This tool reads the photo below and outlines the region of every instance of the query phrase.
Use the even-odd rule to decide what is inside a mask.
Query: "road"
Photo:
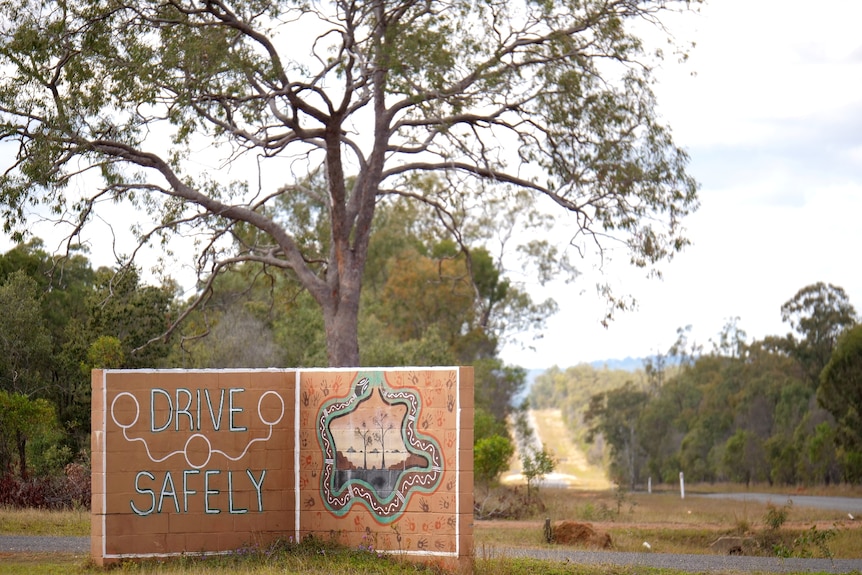
[[[857,520],[862,520],[862,498],[836,497],[826,496],[790,495],[755,493],[713,493],[711,494],[693,494],[691,496],[721,499],[726,499],[764,503],[771,503],[779,507],[784,505],[789,500],[795,506],[811,507],[820,509],[835,510],[843,511],[853,515]]]

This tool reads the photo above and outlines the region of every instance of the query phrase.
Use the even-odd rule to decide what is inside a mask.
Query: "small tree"
[[[28,477],[27,447],[28,441],[37,435],[51,430],[56,427],[56,418],[53,406],[46,399],[31,399],[20,393],[10,393],[0,390],[0,443],[0,464],[7,469],[11,468],[16,455],[20,477],[24,479]]]
[[[87,364],[82,364],[82,370],[89,376],[90,369],[111,369],[120,368],[124,364],[125,358],[120,340],[116,337],[103,335],[98,337],[90,346],[87,351]]]
[[[375,441],[380,442],[382,456],[381,465],[381,469],[386,469],[385,456],[386,451],[385,438],[387,433],[395,429],[393,422],[389,421],[389,412],[382,409],[378,409],[372,419],[372,422],[377,429],[377,431],[374,436]]]
[[[372,430],[368,427],[366,422],[362,420],[361,426],[355,428],[354,435],[362,441],[363,463],[363,468],[367,470],[367,456],[368,448],[372,445],[375,440],[375,435]]]
[[[508,468],[510,459],[514,453],[514,446],[509,438],[498,435],[494,435],[477,440],[474,446],[474,470],[476,482],[483,486],[487,489],[498,482],[500,475]]]
[[[522,452],[521,458],[522,472],[527,480],[527,497],[530,501],[532,490],[537,490],[539,484],[547,474],[553,472],[556,467],[556,461],[553,455],[543,443],[542,449],[529,448]]]
[[[525,400],[519,407],[514,426],[520,454],[522,473],[527,480],[527,498],[530,499],[532,491],[543,478],[554,470],[556,466],[556,462],[552,454],[543,443],[539,448],[539,442],[536,436],[529,408],[529,401]]]

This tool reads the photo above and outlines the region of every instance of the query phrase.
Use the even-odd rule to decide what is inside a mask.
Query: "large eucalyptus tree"
[[[680,219],[697,207],[696,184],[686,171],[687,159],[659,118],[651,86],[656,58],[633,29],[670,36],[662,25],[663,13],[687,9],[689,2],[669,0],[355,0],[0,0],[0,154],[6,163],[0,183],[0,200],[5,230],[21,238],[34,214],[50,212],[70,223],[72,240],[108,200],[133,205],[138,248],[182,234],[197,239],[194,261],[204,280],[237,262],[254,261],[291,272],[321,306],[332,366],[358,364],[357,319],[361,281],[376,204],[392,195],[408,196],[431,207],[458,241],[469,232],[467,216],[519,192],[532,199],[526,210],[542,210],[541,197],[577,222],[576,241],[604,248],[612,241],[625,246],[633,264],[651,269],[686,245]],[[325,211],[299,215],[275,209],[279,197],[322,193],[309,183],[322,177]],[[541,237],[529,246],[555,258],[566,251]],[[436,174],[437,186],[420,185],[428,172]]]

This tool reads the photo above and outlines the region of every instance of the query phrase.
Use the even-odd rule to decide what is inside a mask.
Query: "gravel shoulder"
[[[29,553],[33,552],[54,553],[90,553],[90,537],[72,536],[38,536],[16,535],[0,535],[0,553]]]

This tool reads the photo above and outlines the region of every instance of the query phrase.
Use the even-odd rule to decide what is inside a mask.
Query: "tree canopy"
[[[17,271],[4,282],[0,282],[0,388],[27,395],[38,391],[45,381],[44,375],[48,368],[46,358],[50,352],[51,340],[41,313],[41,301],[36,282],[23,271]]]
[[[857,325],[843,334],[839,339],[835,350],[821,375],[821,382],[817,396],[819,403],[833,415],[839,424],[839,432],[836,443],[841,446],[848,459],[852,477],[855,482],[862,482],[862,325]]]
[[[205,283],[240,262],[252,262],[287,271],[310,295],[322,312],[330,365],[358,365],[360,358],[357,335],[361,285],[377,206],[399,196],[421,203],[438,218],[470,265],[470,250],[493,232],[547,227],[552,222],[535,216],[553,207],[577,223],[570,243],[579,250],[621,243],[634,265],[651,269],[687,245],[681,220],[697,207],[696,183],[686,171],[688,159],[659,117],[651,87],[656,59],[633,30],[643,22],[668,37],[660,21],[666,11],[687,9],[689,1],[625,0],[580,0],[489,2],[391,0],[312,2],[285,0],[0,0],[0,146],[9,154],[0,181],[0,203],[5,231],[21,239],[36,213],[70,224],[69,244],[109,201],[137,207],[133,231],[138,242],[129,255],[152,243],[172,256],[169,241],[176,233],[193,239],[195,264]],[[568,269],[566,246],[526,237],[522,252],[545,274]]]
[[[856,323],[856,312],[843,288],[820,282],[803,287],[789,300],[783,304],[781,309],[782,319],[792,327],[795,333],[789,333],[786,338],[788,351],[805,367],[813,388],[820,383],[820,374],[829,361],[837,341],[841,334]]]

